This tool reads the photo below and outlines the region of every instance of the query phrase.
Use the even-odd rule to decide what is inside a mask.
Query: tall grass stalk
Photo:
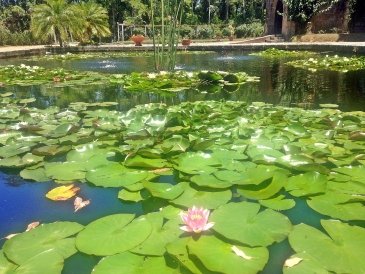
[[[151,0],[150,2],[153,45],[154,51],[154,56],[155,70],[158,71],[162,70],[173,71],[175,67],[176,61],[176,52],[178,44],[178,40],[180,29],[182,14],[182,10],[183,0],[160,0],[160,9],[161,15],[160,22],[158,22],[155,11],[158,6],[157,1]],[[157,23],[160,23],[161,27],[160,35],[156,28]]]

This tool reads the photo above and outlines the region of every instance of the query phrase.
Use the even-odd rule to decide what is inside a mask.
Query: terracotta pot
[[[144,41],[144,36],[142,35],[133,35],[131,38],[131,39],[135,44],[135,46],[142,46],[142,42]]]
[[[189,46],[191,43],[191,39],[182,39],[182,42],[181,42],[183,46]]]

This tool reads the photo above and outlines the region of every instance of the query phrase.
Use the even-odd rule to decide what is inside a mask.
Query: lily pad
[[[12,261],[20,265],[26,262],[34,256],[50,249],[54,249],[63,256],[64,259],[72,255],[76,252],[74,238],[68,238],[73,235],[74,235],[84,228],[83,226],[77,223],[71,222],[54,222],[56,223],[43,224],[27,232],[24,232],[6,241],[3,247],[3,250],[6,256]]]
[[[294,271],[296,267],[300,269],[302,263],[306,264],[306,268],[311,268],[308,273],[322,273],[325,269],[327,274],[328,272],[339,273],[364,273],[365,267],[363,263],[363,259],[365,255],[365,251],[363,245],[365,242],[365,229],[360,227],[350,225],[334,220],[321,220],[321,223],[327,234],[305,224],[296,225],[289,236],[289,241],[291,246],[297,254],[295,256],[299,258],[303,258],[303,261],[292,267],[292,270],[285,271],[285,273],[300,273]]]
[[[269,255],[268,250],[263,247],[250,248],[237,245],[238,246],[233,246],[233,245],[222,241],[213,236],[203,236],[196,240],[190,239],[187,246],[189,254],[194,256],[209,270],[215,272],[231,274],[239,274],[243,271],[248,274],[251,273],[256,273],[263,269],[268,259]],[[235,253],[234,250],[239,250],[245,256],[240,256]]]
[[[288,183],[285,187],[286,190],[290,192],[290,194],[296,197],[299,197],[318,194],[323,193],[326,191],[327,184],[327,180],[326,176],[321,174],[317,172],[307,172],[307,173],[294,176],[290,177]]]
[[[238,203],[230,203],[220,207],[212,213],[210,220],[215,223],[212,229],[227,238],[245,244],[252,246],[268,246],[275,242],[279,242],[285,239],[291,230],[292,226],[288,218],[284,215],[270,209],[260,211],[260,205],[256,203],[242,202]]]
[[[119,253],[132,249],[146,240],[152,231],[152,225],[144,216],[134,220],[135,215],[131,214],[114,214],[99,219],[87,225],[84,230],[77,235],[76,240],[76,245],[79,250],[87,254],[91,254],[101,256],[113,255]]]
[[[185,189],[182,195],[181,195],[176,199],[171,201],[173,204],[185,207],[191,207],[194,205],[198,207],[202,207],[212,209],[219,207],[219,206],[227,203],[232,197],[232,193],[230,190],[220,191],[205,191],[201,189],[197,189],[190,186],[186,183]]]
[[[151,194],[154,197],[170,200],[172,200],[176,198],[184,192],[184,188],[182,184],[173,185],[168,183],[161,183],[153,182],[145,181],[147,182],[143,182],[143,185]]]

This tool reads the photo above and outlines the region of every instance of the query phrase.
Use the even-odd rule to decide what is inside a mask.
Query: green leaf
[[[144,261],[144,257],[128,252],[124,252],[115,255],[104,257],[100,261],[95,267],[92,272],[94,274],[115,274],[128,273],[132,274],[134,273],[138,273],[140,266]]]
[[[212,213],[210,221],[215,222],[215,224],[212,229],[227,238],[245,244],[252,246],[268,246],[275,242],[279,242],[285,239],[291,230],[291,224],[288,218],[284,215],[269,209],[260,212],[260,205],[255,203],[243,202],[238,203],[230,203],[220,207]]]
[[[185,207],[190,207],[194,206],[207,208],[212,209],[216,208],[221,205],[226,204],[230,200],[232,196],[232,192],[230,190],[220,191],[206,191],[194,188],[186,184],[185,189],[182,195],[181,195],[176,199],[171,201],[173,204]]]
[[[139,254],[154,256],[163,256],[166,250],[165,248],[168,243],[172,242],[178,238],[183,232],[179,229],[180,219],[178,215],[176,215],[176,218],[168,221],[165,224],[162,214],[158,213],[151,213],[146,215],[146,219],[151,223],[153,228],[152,232],[148,238],[142,243],[130,251]]]
[[[154,197],[170,200],[172,200],[176,198],[183,193],[184,189],[183,185],[181,184],[174,185],[167,183],[161,183],[145,181],[144,183],[143,181],[143,185],[151,194]]]
[[[17,265],[8,260],[4,255],[3,251],[1,249],[0,252],[0,273],[3,274],[10,274],[15,273],[12,271],[14,271],[17,266]]]
[[[202,173],[204,174],[195,175],[190,178],[191,182],[192,182],[201,187],[206,187],[215,188],[219,189],[231,187],[232,183],[226,181],[220,180],[212,174],[206,174]]]
[[[234,246],[244,254],[244,257],[238,256],[233,250],[233,245],[222,241],[213,236],[202,236],[197,239],[198,240],[190,239],[187,246],[189,254],[195,256],[209,270],[215,272],[231,274],[240,274],[244,269],[244,273],[256,273],[263,269],[269,257],[268,250],[262,247],[251,248],[238,245]]]
[[[292,199],[285,199],[285,196],[283,195],[279,195],[270,199],[261,200],[257,201],[262,205],[266,207],[277,211],[286,210],[293,208],[296,204],[294,200]]]
[[[115,163],[111,163],[111,164],[94,169],[96,170],[91,170],[86,173],[86,180],[93,184],[97,186],[108,187],[120,187],[134,184],[143,180],[147,178],[150,175],[146,172],[127,168],[120,164]]]
[[[82,163],[76,162],[54,162],[52,163],[46,163],[45,166],[45,172],[46,176],[55,180],[63,181],[67,181],[80,180],[85,179],[85,174],[86,172],[84,167]]]
[[[55,249],[48,249],[32,257],[19,266],[13,274],[29,274],[42,273],[57,274],[61,274],[63,267],[64,263],[64,259],[62,255]]]
[[[167,164],[166,160],[162,159],[150,159],[137,155],[133,157],[129,157],[126,161],[125,159],[124,165],[128,167],[132,167],[149,168],[155,169],[158,168],[162,168],[167,166]]]
[[[67,238],[81,231],[84,226],[73,222],[55,222],[48,224],[43,224],[27,232],[24,232],[6,241],[3,248],[5,255],[12,261],[20,265],[24,263],[34,256],[50,249],[54,249],[63,256],[64,259],[74,254],[76,251],[74,244],[74,238]]]
[[[210,154],[208,153],[199,152],[193,153],[189,152],[180,155],[177,161],[177,165],[175,168],[185,173],[192,174],[206,173],[210,173],[216,170],[217,169],[213,167],[215,166],[220,166],[220,161],[218,160]]]
[[[300,258],[304,254],[306,260],[312,264],[307,266],[313,267],[308,273],[318,273],[324,269],[329,272],[338,273],[364,273],[365,267],[363,263],[363,259],[365,255],[364,242],[365,244],[365,229],[360,227],[350,225],[334,220],[321,220],[321,223],[328,235],[316,229],[305,224],[296,225],[289,236],[289,240],[290,244],[297,254],[295,256]],[[292,268],[301,267],[301,262],[296,266]],[[289,273],[296,273],[294,272],[286,272]]]
[[[91,254],[101,256],[112,255],[132,249],[144,241],[145,241],[152,231],[152,227],[149,221],[144,216],[134,220],[134,214],[114,214],[99,219],[88,224],[83,231],[78,234],[76,238],[76,245],[79,250],[87,254]]]
[[[309,172],[295,176],[289,177],[288,183],[285,187],[288,192],[295,197],[299,197],[318,194],[323,193],[326,191],[327,184],[327,180],[326,176],[321,174],[317,172]]]

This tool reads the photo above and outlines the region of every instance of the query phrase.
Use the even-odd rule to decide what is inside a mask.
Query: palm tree
[[[79,4],[75,5],[71,8],[75,14],[76,14],[81,18],[83,18],[83,22],[82,22],[78,31],[78,35],[83,42],[89,42],[92,36],[102,37],[106,37],[112,34],[111,33],[109,27],[107,10],[100,5],[92,1],[88,2],[83,2]]]
[[[82,21],[82,17],[76,16],[73,10],[69,4],[64,0],[45,0],[45,4],[35,5],[31,17],[31,30],[35,37],[48,36],[54,36],[59,43],[62,48],[63,45],[63,41],[68,39],[69,35],[79,28]]]

